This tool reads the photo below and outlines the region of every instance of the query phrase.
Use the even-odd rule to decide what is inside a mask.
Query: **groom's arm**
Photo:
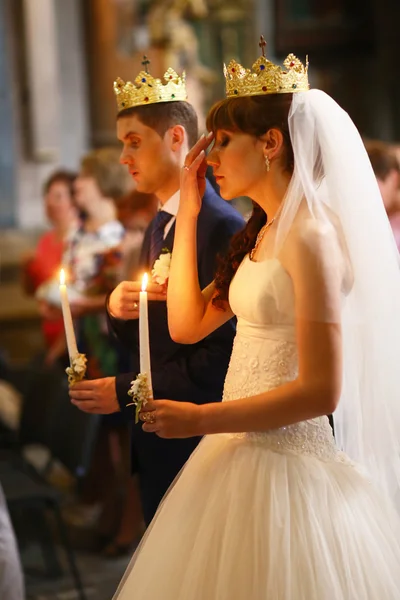
[[[109,307],[110,296],[112,292],[110,292],[106,299],[106,311],[108,330],[111,336],[116,337],[121,344],[132,352],[133,348],[137,347],[138,341],[138,319],[128,320],[117,319],[112,316]],[[148,252],[150,241],[151,225],[146,230],[140,253],[139,264],[143,271],[149,271],[148,258]]]
[[[106,297],[106,312],[108,329],[110,336],[117,338],[122,345],[131,352],[137,347],[138,341],[138,319],[124,320],[113,317],[110,312],[109,304],[110,294]]]
[[[238,212],[237,216],[232,217],[225,220],[220,220],[208,234],[203,251],[198,253],[198,268],[199,282],[202,289],[204,289],[214,280],[219,262],[219,259],[227,254],[230,242],[233,236],[243,229],[245,222]]]

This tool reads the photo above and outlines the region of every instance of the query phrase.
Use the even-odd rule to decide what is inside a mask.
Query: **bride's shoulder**
[[[293,281],[300,285],[309,282],[313,290],[315,289],[318,281],[320,286],[345,293],[351,289],[353,282],[351,264],[343,232],[339,221],[335,215],[322,216],[319,218],[309,213],[304,213],[293,221],[292,226],[287,236],[281,252],[281,262],[291,277]]]
[[[339,233],[336,224],[330,220],[316,218],[308,212],[304,212],[295,218],[286,239],[282,249],[282,256],[285,261],[291,264],[296,263],[300,260],[310,260],[314,257],[318,257],[319,261],[329,257],[338,253],[340,248],[339,237]]]

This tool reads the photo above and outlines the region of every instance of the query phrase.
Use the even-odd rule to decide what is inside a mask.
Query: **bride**
[[[213,107],[208,117],[209,136],[200,140],[188,155],[182,174],[181,197],[168,290],[168,315],[171,334],[178,342],[195,343],[236,314],[237,332],[221,403],[199,405],[160,399],[148,403],[140,415],[147,433],[164,437],[205,436],[168,492],[130,564],[116,595],[121,600],[398,600],[400,596],[400,520],[394,504],[399,501],[400,463],[400,372],[396,350],[400,336],[400,264],[375,178],[359,135],[348,115],[329,96],[318,90],[308,90],[307,67],[290,54],[283,70],[261,56],[249,71],[232,61],[225,72],[228,98]],[[201,292],[196,271],[196,224],[204,188],[206,149],[214,136],[214,143],[206,161],[212,166],[224,199],[247,195],[254,201],[254,211],[245,229],[233,239],[227,256],[222,261],[213,284]],[[335,441],[326,415],[334,412]]]

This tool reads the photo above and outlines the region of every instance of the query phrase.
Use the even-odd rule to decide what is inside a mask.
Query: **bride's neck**
[[[252,198],[267,214],[269,220],[273,219],[276,215],[281,205],[291,179],[291,174],[285,171],[271,168],[271,171],[266,174]]]

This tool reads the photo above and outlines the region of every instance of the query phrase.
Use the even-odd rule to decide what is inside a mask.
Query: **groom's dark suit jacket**
[[[149,329],[151,353],[152,378],[154,397],[202,404],[221,400],[224,381],[231,353],[236,323],[231,320],[201,341],[192,345],[176,344],[169,335],[165,302],[149,302]],[[132,471],[138,473],[145,520],[149,523],[166,491],[198,443],[201,438],[179,439],[162,439],[152,433],[143,432],[141,424],[132,425]],[[208,181],[198,221],[197,246],[199,279],[201,288],[205,288],[214,279],[217,253],[225,251],[232,235],[244,227],[244,221],[238,212],[218,196]],[[134,408],[125,406],[131,399],[127,394],[131,382],[139,371],[138,320],[123,321],[109,317],[110,328],[122,343],[132,354],[132,372],[116,376],[116,390],[121,410],[133,422]],[[140,267],[150,272],[149,256],[150,238],[154,220],[146,231],[141,254]],[[173,252],[175,222],[164,241],[164,247]]]

